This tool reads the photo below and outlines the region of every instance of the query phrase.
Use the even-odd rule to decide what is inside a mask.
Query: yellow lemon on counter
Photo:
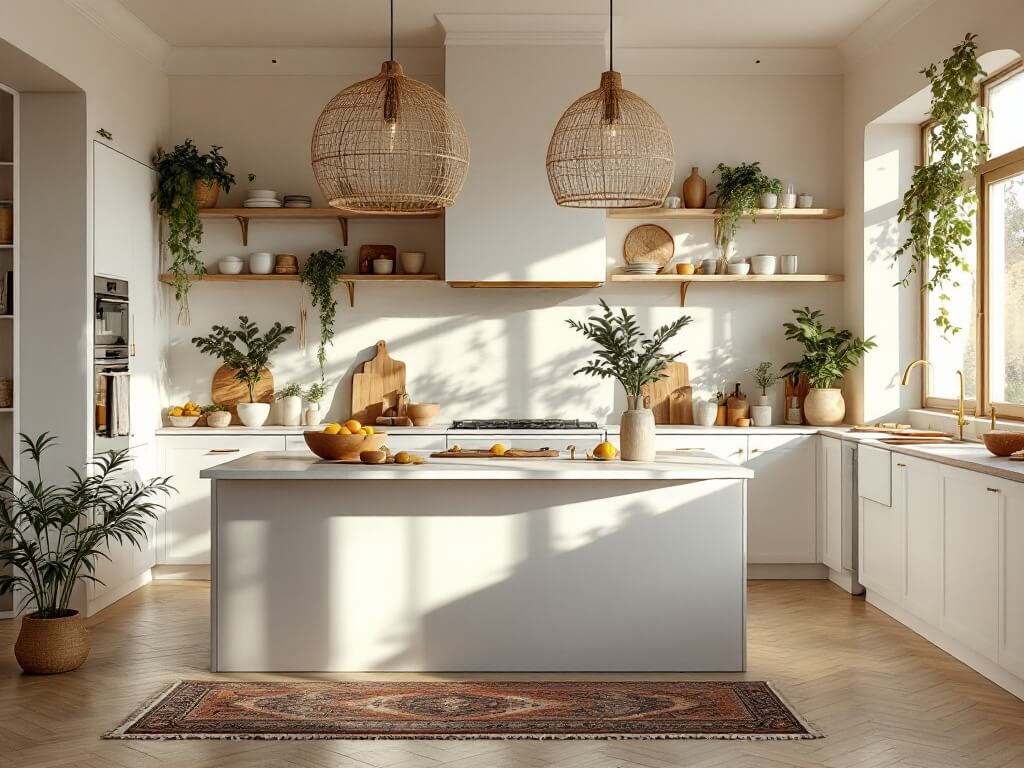
[[[184,411],[183,408],[177,406],[170,409],[169,414],[171,416],[176,416],[174,417],[182,416]]]
[[[506,446],[500,443],[495,443],[497,444],[492,445],[489,450],[492,455],[497,456],[502,456],[506,454],[507,450]]]
[[[342,428],[340,424],[336,423],[331,423],[326,426],[323,431],[324,434],[334,435],[339,434]]]
[[[371,426],[365,426],[361,429],[368,435],[374,435],[375,431],[373,427]]]
[[[409,464],[414,463],[412,455],[405,451],[401,451],[394,455],[394,460],[396,464]]]
[[[355,419],[351,419],[346,421],[343,426],[349,430],[352,434],[358,433],[362,427],[361,423]]]
[[[616,447],[611,442],[601,442],[593,449],[593,455],[597,458],[605,460],[613,459],[617,453]]]

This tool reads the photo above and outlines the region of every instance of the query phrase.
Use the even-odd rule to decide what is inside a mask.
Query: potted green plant
[[[742,215],[750,215],[755,222],[760,207],[775,208],[777,205],[761,206],[761,194],[774,194],[776,203],[783,186],[780,180],[767,176],[761,169],[758,161],[750,163],[742,163],[734,167],[719,163],[715,170],[719,177],[719,183],[715,193],[717,200],[714,239],[720,250],[720,259],[728,263]],[[724,265],[720,271],[725,272]]]
[[[693,319],[685,315],[659,328],[649,337],[640,330],[635,318],[624,307],[616,314],[601,298],[602,315],[589,316],[584,323],[569,319],[566,323],[598,346],[594,358],[573,373],[615,379],[623,386],[627,399],[627,409],[621,416],[620,426],[621,458],[628,461],[653,461],[655,452],[654,439],[655,424],[653,413],[643,405],[643,387],[666,377],[662,372],[665,366],[678,358],[683,352],[668,354],[663,351],[666,343],[678,334]]]
[[[320,339],[317,356],[323,378],[324,366],[326,359],[326,347],[328,343],[333,345],[334,325],[337,303],[332,292],[338,280],[344,272],[346,262],[344,250],[340,249],[333,250],[321,250],[311,253],[303,269],[300,280],[308,288],[312,305],[318,309],[320,324]]]
[[[109,559],[108,549],[113,542],[140,547],[147,537],[147,524],[156,519],[162,496],[174,491],[167,477],[138,482],[117,479],[117,475],[128,467],[131,460],[128,450],[106,452],[89,461],[84,472],[73,471],[65,486],[46,482],[42,464],[45,451],[56,442],[56,437],[44,432],[35,440],[21,433],[22,452],[33,465],[28,478],[16,477],[0,457],[0,596],[13,591],[19,599],[18,610],[35,609],[23,617],[15,648],[16,659],[26,672],[46,674],[75,670],[86,660],[91,646],[81,614],[69,607],[76,585],[82,582],[103,583],[95,574],[99,559]]]
[[[800,342],[804,347],[803,357],[798,361],[788,363],[781,368],[782,373],[805,374],[811,388],[804,402],[804,415],[808,423],[815,426],[834,426],[842,423],[845,413],[845,403],[841,390],[833,386],[851,369],[857,365],[867,351],[877,346],[872,337],[865,340],[856,337],[848,330],[837,330],[833,327],[826,328],[820,319],[823,312],[806,307],[792,310],[796,317],[794,322],[784,323],[785,339]]]
[[[321,423],[320,403],[327,394],[327,386],[323,381],[313,383],[303,392],[303,396],[307,404],[303,419],[304,426],[315,426]]]
[[[238,416],[245,426],[259,427],[264,424],[270,413],[270,403],[255,402],[254,390],[257,383],[262,380],[265,371],[270,365],[270,355],[282,345],[294,330],[293,326],[284,327],[277,321],[265,334],[261,333],[256,323],[250,322],[247,316],[239,316],[239,329],[232,329],[219,325],[212,326],[212,333],[207,336],[191,338],[192,343],[202,352],[218,358],[229,368],[235,371],[235,378],[247,387],[250,402],[237,404]],[[236,345],[238,341],[245,347],[244,351]]]
[[[198,213],[200,209],[214,206],[221,189],[228,193],[236,178],[227,170],[227,160],[220,153],[221,146],[213,145],[209,153],[200,154],[190,138],[169,152],[158,149],[152,160],[157,173],[157,186],[152,196],[158,211],[167,225],[167,237],[164,243],[171,255],[170,271],[179,308],[179,322],[185,324],[189,322],[188,296],[191,279],[207,273],[198,248],[204,230]]]
[[[301,423],[302,411],[302,401],[303,389],[299,384],[291,383],[278,391],[275,395],[281,406],[280,417],[283,426],[297,426]]]
[[[979,81],[987,75],[977,60],[976,34],[967,34],[964,39],[939,66],[932,64],[922,71],[929,81],[932,93],[925,162],[915,169],[897,216],[899,222],[909,222],[909,236],[891,257],[897,262],[907,253],[912,261],[900,284],[909,286],[911,276],[919,271],[927,273],[921,289],[930,292],[939,291],[940,305],[934,322],[947,337],[961,331],[952,323],[947,305],[949,298],[942,290],[946,284],[959,285],[957,275],[971,271],[966,255],[974,237],[973,226],[978,198],[972,185],[981,164],[988,156],[988,145],[983,141],[986,110],[978,102]],[[973,117],[973,127],[967,119]]]
[[[772,426],[772,407],[766,390],[775,383],[779,377],[777,373],[772,370],[772,363],[768,361],[763,361],[751,371],[757,384],[761,390],[757,403],[751,406],[751,417],[754,426]]]

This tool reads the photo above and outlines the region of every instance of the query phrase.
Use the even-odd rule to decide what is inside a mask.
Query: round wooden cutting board
[[[646,224],[635,227],[627,234],[623,247],[625,263],[632,264],[638,262],[656,262],[663,268],[673,257],[675,250],[675,245],[672,235],[662,227],[650,224]]]
[[[237,403],[248,402],[249,398],[247,386],[235,378],[235,370],[226,366],[221,366],[214,375],[211,388],[212,403],[225,407],[232,415],[232,424],[240,424],[236,409]],[[264,368],[261,373],[263,378],[255,385],[254,394],[256,402],[273,403],[274,385],[272,374],[268,369]]]

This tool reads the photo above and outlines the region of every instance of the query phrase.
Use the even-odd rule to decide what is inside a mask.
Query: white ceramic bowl
[[[275,262],[275,257],[273,253],[269,252],[255,252],[249,255],[249,268],[251,273],[256,274],[269,274],[273,271]]]
[[[277,191],[269,189],[251,189],[248,193],[248,199],[273,200],[277,200]]]
[[[767,254],[758,254],[750,257],[752,272],[757,275],[771,275],[775,273],[776,269],[776,256]]]
[[[221,274],[232,275],[236,275],[241,273],[245,263],[239,259],[234,259],[234,260],[225,258],[220,260],[218,263],[218,269]]]
[[[394,262],[390,259],[375,259],[372,263],[374,274],[390,274],[393,272]]]
[[[169,416],[172,427],[183,428],[193,427],[198,422],[199,418],[198,416]]]
[[[730,275],[747,275],[750,270],[750,264],[743,262],[733,262],[728,265],[727,272]]]
[[[402,252],[399,258],[403,271],[408,274],[419,274],[423,268],[425,260],[425,253],[421,252]]]

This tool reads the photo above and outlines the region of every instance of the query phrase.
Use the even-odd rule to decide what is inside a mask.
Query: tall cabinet
[[[17,287],[18,241],[17,215],[18,211],[18,95],[0,84],[0,455],[9,466],[17,470],[18,449],[17,436],[19,429],[17,409],[18,355]],[[0,618],[12,616],[15,596],[8,594],[0,597]]]

